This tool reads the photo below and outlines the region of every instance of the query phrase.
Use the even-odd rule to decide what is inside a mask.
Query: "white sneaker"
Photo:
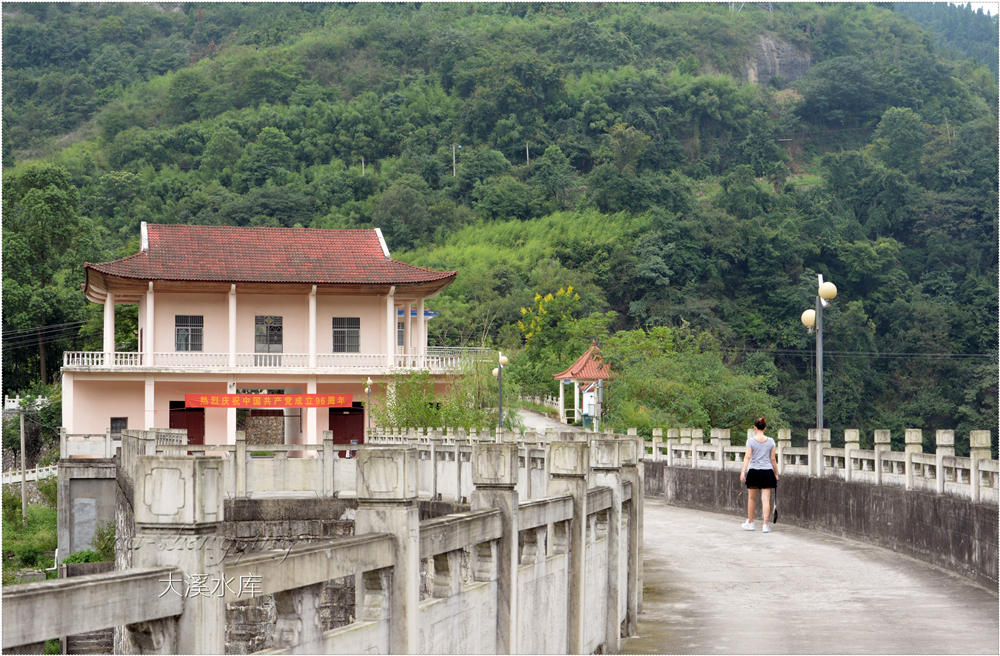
[[[754,531],[755,527],[754,523],[749,522],[745,522],[741,525],[743,529],[749,531]]]
[[[762,532],[765,533],[769,533],[770,531],[769,525],[765,524],[763,527]]]

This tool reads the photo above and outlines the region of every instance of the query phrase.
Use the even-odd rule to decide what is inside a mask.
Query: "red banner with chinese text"
[[[353,394],[335,394],[185,394],[185,408],[209,408],[216,407],[231,408],[297,408],[320,407],[352,407]]]

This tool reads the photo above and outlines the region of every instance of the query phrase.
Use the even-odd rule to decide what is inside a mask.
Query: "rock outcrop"
[[[812,65],[812,59],[810,54],[802,51],[792,44],[767,35],[761,35],[758,40],[756,47],[755,54],[745,66],[745,76],[748,81],[766,85],[770,84],[772,79],[776,77],[782,78],[785,83],[791,82],[805,75]]]

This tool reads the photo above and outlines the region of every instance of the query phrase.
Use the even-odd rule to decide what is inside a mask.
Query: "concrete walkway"
[[[552,419],[544,415],[518,407],[517,412],[521,417],[526,428],[532,429],[538,432],[544,433],[547,428],[553,428],[558,432],[579,432],[585,430],[580,427],[563,424],[556,419]]]
[[[778,523],[770,534],[740,530],[743,517],[670,507],[660,500],[646,499],[644,513],[644,606],[638,622],[639,636],[623,641],[622,653],[711,654],[722,653],[765,654],[997,654],[1000,650],[997,591],[981,588],[960,577],[883,548]]]

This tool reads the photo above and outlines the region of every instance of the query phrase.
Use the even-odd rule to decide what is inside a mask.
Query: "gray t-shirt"
[[[763,442],[759,442],[751,436],[746,443],[751,449],[751,459],[748,469],[768,470],[772,470],[770,459],[771,450],[776,447],[774,440],[769,437]]]

